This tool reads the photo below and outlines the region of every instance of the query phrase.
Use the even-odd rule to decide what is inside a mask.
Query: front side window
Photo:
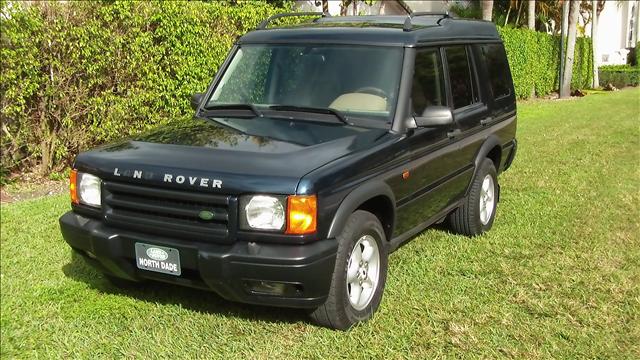
[[[351,118],[364,117],[389,122],[394,112],[399,86],[402,65],[403,51],[402,47],[381,47],[326,45],[262,45],[244,45],[239,48],[207,102],[207,107],[231,104],[250,104],[258,108],[266,108],[276,105],[330,109],[337,110]]]
[[[455,46],[453,47],[447,47],[445,51],[448,66],[452,98],[453,102],[453,108],[458,109],[472,104],[478,101],[477,93],[474,88],[474,83],[472,78],[471,65],[467,51],[466,46]]]
[[[446,106],[446,100],[444,83],[443,70],[439,51],[436,49],[422,49],[417,51],[415,63],[414,76],[412,84],[412,93],[411,97],[414,116],[421,116],[425,109],[430,106]]]

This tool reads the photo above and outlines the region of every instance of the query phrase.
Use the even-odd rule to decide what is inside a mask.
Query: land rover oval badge
[[[213,212],[207,210],[203,210],[199,212],[199,218],[206,221],[212,220],[214,217],[215,216]]]
[[[153,247],[149,247],[146,251],[147,256],[153,260],[162,261],[166,260],[168,257],[168,253],[162,249]]]

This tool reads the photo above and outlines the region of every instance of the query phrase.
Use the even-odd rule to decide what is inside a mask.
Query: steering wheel
[[[354,91],[356,93],[363,93],[378,96],[385,99],[388,99],[389,97],[386,93],[386,92],[379,88],[369,86],[367,87],[362,87]]]

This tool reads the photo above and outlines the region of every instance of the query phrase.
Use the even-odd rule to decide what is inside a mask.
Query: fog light
[[[268,295],[279,296],[296,296],[301,294],[303,289],[302,284],[275,282],[271,281],[251,280],[246,280],[244,283],[246,289],[251,293]]]

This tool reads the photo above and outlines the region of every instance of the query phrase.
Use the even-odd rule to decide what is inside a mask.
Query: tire
[[[486,157],[481,164],[479,169],[474,178],[468,194],[461,205],[449,215],[449,225],[451,230],[456,233],[468,236],[477,236],[491,229],[495,218],[497,204],[499,197],[499,188],[496,169],[493,162]],[[487,206],[483,208],[483,204],[487,204]],[[490,195],[488,192],[490,188]]]
[[[335,265],[328,297],[325,303],[312,312],[311,316],[316,323],[333,329],[346,330],[358,323],[370,319],[380,304],[382,297],[387,274],[388,256],[385,233],[379,219],[369,212],[359,210],[351,214],[341,234],[337,237],[338,243],[338,248]],[[361,262],[356,261],[359,252]],[[376,264],[376,249],[378,255]],[[369,261],[364,261],[367,256]]]

